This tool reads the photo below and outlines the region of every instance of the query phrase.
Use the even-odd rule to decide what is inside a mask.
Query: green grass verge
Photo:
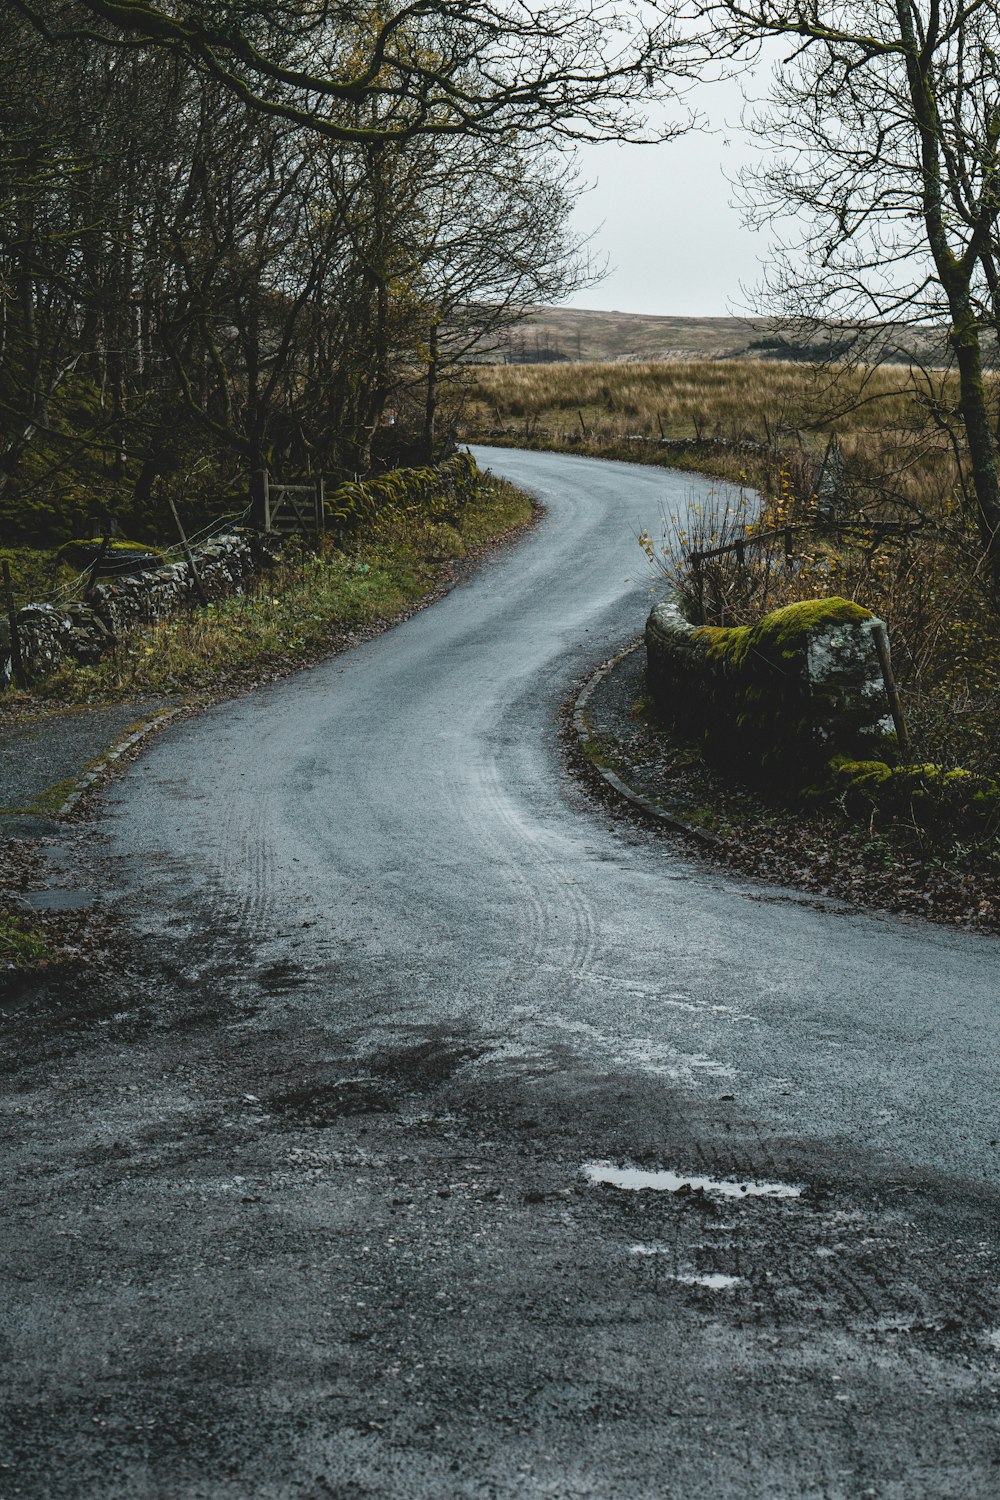
[[[453,524],[418,521],[406,516],[381,521],[344,551],[327,542],[318,549],[295,552],[259,580],[252,592],[131,631],[103,661],[89,668],[70,662],[35,685],[30,698],[36,703],[98,703],[140,696],[205,691],[251,681],[265,674],[317,659],[359,633],[410,609],[441,585],[450,564],[526,525],[532,517],[532,500],[507,483],[487,475]],[[12,707],[19,706],[13,693],[8,695]]]
[[[72,777],[54,783],[33,798],[25,805],[17,807],[0,807],[0,815],[23,815],[43,817],[55,817],[77,785],[77,779]],[[88,765],[84,770],[90,770]]]

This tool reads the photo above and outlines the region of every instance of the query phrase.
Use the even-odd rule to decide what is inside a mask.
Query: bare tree
[[[635,0],[401,0],[360,7],[351,0],[326,0],[317,6],[297,0],[224,0],[209,6],[193,0],[5,0],[46,38],[129,48],[150,43],[183,59],[248,105],[340,141],[405,140],[416,134],[474,134],[499,136],[518,129],[554,129],[568,137],[615,136],[637,127],[637,104],[654,94],[677,38],[672,19]]]
[[[743,179],[751,216],[758,221],[791,215],[797,234],[771,282],[771,305],[885,336],[885,325],[910,322],[947,328],[947,345],[959,379],[954,414],[939,404],[939,421],[955,419],[968,469],[972,508],[996,587],[1000,593],[1000,498],[995,421],[983,359],[982,334],[1000,332],[997,223],[1000,210],[1000,22],[995,0],[846,0],[826,5],[807,0],[713,0],[701,9],[711,26],[714,52],[744,59],[768,39],[789,39],[792,53],[778,65],[768,104],[753,123],[769,154],[764,166]]]
[[[566,231],[571,179],[542,156],[539,131],[572,137],[642,132],[643,95],[662,86],[674,33],[640,0],[393,0],[360,7],[342,0],[27,0],[0,0],[0,60],[7,80],[0,145],[0,509],[17,526],[35,503],[65,534],[96,491],[113,511],[147,525],[160,477],[195,466],[217,492],[265,469],[367,472],[392,397],[419,367],[424,386],[424,452],[434,449],[438,387],[443,373],[475,343],[483,345],[533,301],[554,299],[586,271]]]
[[[494,355],[506,334],[538,304],[554,302],[600,279],[603,269],[587,255],[586,242],[570,232],[567,222],[579,192],[575,170],[565,158],[554,157],[524,137],[493,144],[489,151],[472,142],[445,156],[437,182],[427,195],[432,209],[419,278],[426,330],[420,353],[426,372],[422,447],[427,461],[433,456],[437,440],[436,419],[441,384],[464,360]]]

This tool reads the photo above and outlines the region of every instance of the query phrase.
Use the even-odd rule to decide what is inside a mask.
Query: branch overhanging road
[[[167,729],[105,797],[96,829],[108,900],[129,917],[141,953],[123,991],[62,1008],[5,1096],[11,1174],[3,1229],[5,1392],[0,1419],[0,1496],[413,1497],[987,1497],[998,1490],[998,951],[995,941],[865,913],[841,912],[717,872],[672,840],[609,816],[577,787],[561,762],[556,717],[575,680],[641,628],[650,589],[635,534],[694,492],[692,476],[571,457],[484,449],[476,457],[542,498],[548,514],[537,530],[399,629],[295,677]],[[670,1174],[639,1193],[593,1163]]]

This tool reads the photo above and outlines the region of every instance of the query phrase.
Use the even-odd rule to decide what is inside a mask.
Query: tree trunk
[[[435,453],[437,396],[439,365],[439,324],[433,323],[429,332],[428,370],[423,441],[423,456],[427,464],[433,464]]]
[[[960,256],[953,252],[948,236],[943,175],[949,164],[942,154],[938,88],[929,51],[918,43],[911,0],[895,0],[901,35],[906,48],[906,68],[911,105],[920,140],[923,212],[927,239],[937,275],[946,297],[951,323],[949,338],[959,371],[959,411],[966,438],[976,502],[976,519],[990,571],[995,600],[1000,601],[1000,479],[983,371],[978,322],[973,302],[972,281],[978,257],[973,248]]]
[[[962,323],[955,321],[949,338],[955,352],[960,384],[959,408],[966,436],[976,502],[978,527],[988,560],[996,595],[1000,599],[1000,477],[997,465],[997,455],[983,370],[980,343],[974,315],[970,306]]]

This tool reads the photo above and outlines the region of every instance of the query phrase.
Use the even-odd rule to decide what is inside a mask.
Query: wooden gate
[[[273,483],[265,470],[262,476],[263,523],[265,531],[275,531],[284,534],[320,534],[325,523],[325,484],[322,475],[312,481],[293,484]]]

